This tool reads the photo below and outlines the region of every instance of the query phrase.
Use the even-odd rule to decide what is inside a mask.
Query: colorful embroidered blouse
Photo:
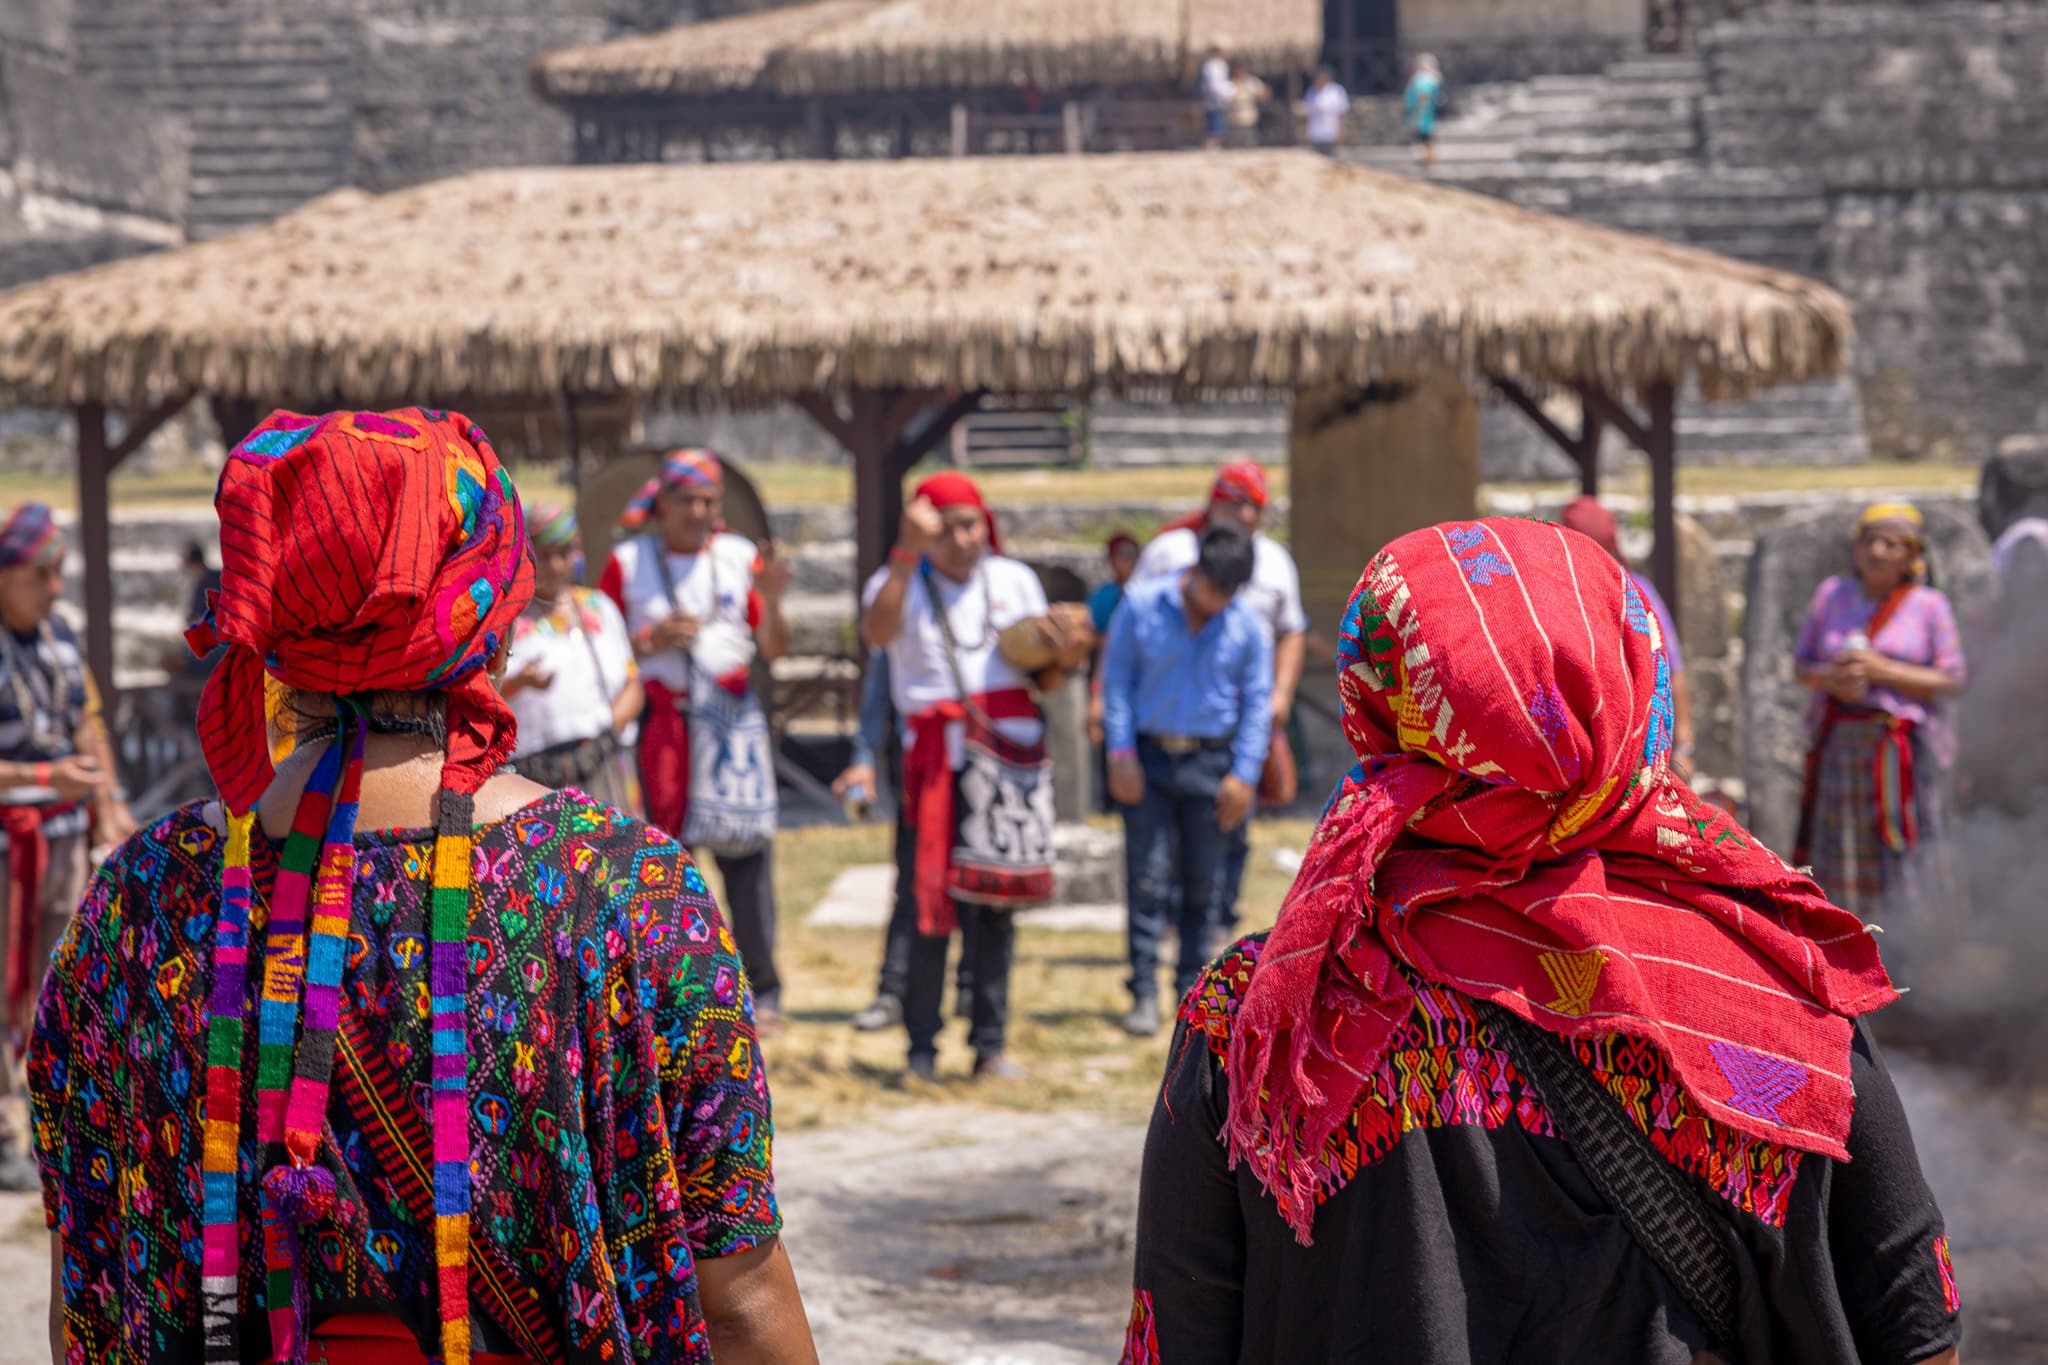
[[[471,1314],[479,1348],[571,1362],[710,1361],[695,1262],[751,1249],[779,1232],[768,1093],[737,950],[695,866],[670,839],[573,791],[560,791],[477,833],[468,944],[472,1222]],[[201,1125],[205,1029],[223,836],[195,804],[141,832],[103,869],[55,957],[40,1005],[27,1064],[48,1219],[64,1236],[64,1293],[74,1361],[193,1361],[200,1355]],[[397,1314],[431,1355],[438,1339],[427,1122],[431,1021],[426,990],[431,831],[362,834],[324,1160],[338,1178],[337,1212],[314,1232],[311,1321],[344,1311]],[[270,1354],[251,1150],[241,1153],[243,1358]],[[260,911],[277,875],[279,844],[258,836],[251,860]],[[252,935],[249,983],[258,991],[263,937]]]
[[[1209,968],[1183,1004],[1145,1154],[1126,1365],[1226,1365],[1379,1359],[1417,1365],[1605,1363],[1688,1365],[1709,1344],[1700,1323],[1635,1244],[1557,1134],[1543,1102],[1457,992],[1426,985],[1350,1121],[1337,1129],[1320,1159],[1323,1185],[1310,1246],[1300,1245],[1246,1165],[1233,1169],[1219,1133],[1228,1102],[1223,1063],[1238,1006],[1265,943],[1259,935],[1238,942]],[[1854,1058],[1857,1104],[1847,1164],[1803,1154],[1716,1126],[1685,1094],[1653,1046],[1618,1036],[1573,1045],[1664,1158],[1713,1195],[1746,1252],[1741,1359],[1751,1365],[1922,1361],[1959,1340],[1958,1300],[1939,1213],[1921,1177],[1896,1095],[1860,1030]]]
[[[1871,643],[1875,652],[1892,659],[1939,670],[1960,682],[1967,678],[1966,662],[1954,613],[1946,596],[1935,588],[1916,586]],[[1851,635],[1865,630],[1877,607],[1854,577],[1838,576],[1825,580],[1815,594],[1795,649],[1795,663],[1803,669],[1830,662],[1846,651]],[[1863,704],[1923,726],[1932,751],[1944,767],[1953,759],[1954,739],[1943,705],[1924,703],[1885,687],[1872,687]],[[1816,724],[1823,703],[1817,694],[1808,723]]]

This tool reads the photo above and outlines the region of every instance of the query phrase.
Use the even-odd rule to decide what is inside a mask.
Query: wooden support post
[[[112,462],[106,433],[106,410],[101,404],[85,404],[76,409],[78,469],[78,533],[83,572],[87,664],[95,679],[104,705],[110,712],[114,704],[114,649],[109,487]]]
[[[1536,399],[1515,381],[1496,377],[1491,381],[1497,391],[1523,413],[1540,432],[1575,462],[1579,469],[1582,492],[1590,496],[1597,496],[1599,476],[1598,456],[1602,429],[1600,416],[1582,392],[1581,397],[1581,420],[1579,433],[1576,437],[1564,431]]]
[[[1062,106],[1062,123],[1064,150],[1068,155],[1080,155],[1084,150],[1081,104],[1069,98]]]
[[[902,481],[909,471],[945,438],[959,420],[980,405],[980,392],[952,393],[868,389],[853,392],[844,411],[826,394],[806,395],[796,403],[849,452],[854,464],[857,556],[856,595],[874,570],[882,565],[896,536],[904,507]]]
[[[1600,449],[1604,433],[1604,424],[1599,413],[1581,399],[1581,420],[1579,440],[1581,485],[1582,495],[1598,497],[1600,478]]]
[[[828,161],[836,156],[836,126],[826,113],[821,98],[813,96],[806,102],[806,121],[810,157]]]
[[[1303,98],[1301,74],[1298,68],[1290,67],[1287,78],[1283,108],[1283,145],[1291,146],[1300,145],[1301,131],[1298,115],[1298,109]]]
[[[1651,578],[1673,616],[1674,628],[1683,628],[1678,616],[1681,606],[1675,503],[1676,477],[1675,383],[1662,379],[1648,387],[1648,439],[1643,448],[1650,464],[1654,542],[1651,560]]]
[[[913,137],[911,112],[906,110],[898,114],[893,134],[892,153],[896,159],[907,159],[912,153]]]
[[[965,103],[955,103],[951,110],[951,154],[956,157],[963,157],[970,154],[970,118],[969,111]]]

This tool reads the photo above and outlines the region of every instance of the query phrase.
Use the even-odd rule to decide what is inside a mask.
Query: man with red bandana
[[[868,646],[887,651],[894,705],[904,724],[903,817],[915,835],[899,842],[898,877],[916,885],[918,920],[904,1000],[910,1077],[932,1079],[951,932],[959,926],[971,976],[970,1033],[976,1077],[1013,1078],[1023,1073],[1004,1053],[1014,922],[1008,910],[1051,895],[1051,788],[1042,714],[1031,693],[1031,680],[998,648],[1001,633],[1017,623],[1048,618],[1048,601],[1033,569],[1002,554],[993,517],[973,480],[949,471],[923,481],[903,515],[896,547],[864,586],[862,632]]]
[[[1269,500],[1267,474],[1255,460],[1241,460],[1219,467],[1206,508],[1169,524],[1145,547],[1131,581],[1135,584],[1160,575],[1180,575],[1197,563],[1200,531],[1209,524],[1235,523],[1253,535],[1253,575],[1238,596],[1266,628],[1273,646],[1272,745],[1258,795],[1268,804],[1283,805],[1295,799],[1297,777],[1286,735],[1305,659],[1308,623],[1301,599],[1298,570],[1289,552],[1260,529]],[[1248,824],[1241,824],[1230,836],[1223,873],[1226,891],[1221,903],[1225,922],[1213,928],[1219,944],[1236,918],[1236,906],[1248,852]],[[1091,728],[1099,728],[1100,696],[1091,701]]]

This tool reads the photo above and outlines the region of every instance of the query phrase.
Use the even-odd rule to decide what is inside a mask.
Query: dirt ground
[[[1127,1311],[1137,1172],[1145,1125],[1166,1054],[1166,1039],[1127,1040],[1115,1024],[1124,1000],[1120,937],[1023,927],[1013,987],[1013,1046],[1032,1078],[992,1087],[970,1082],[959,1024],[948,1028],[938,1086],[901,1085],[902,1034],[853,1035],[845,1020],[872,996],[878,933],[811,929],[793,920],[782,947],[792,1027],[766,1046],[778,1117],[777,1174],[790,1243],[823,1361],[831,1365],[1074,1365],[1115,1360]],[[1969,1365],[2020,1365],[2048,1361],[2048,1086],[2024,1087],[1898,1044],[1887,1054],[1913,1122],[1923,1165],[1948,1218],[1967,1315]],[[36,1199],[0,1195],[0,1325],[0,1365],[41,1361],[49,1267]],[[814,904],[838,867],[887,857],[884,831],[836,829],[790,836],[778,873],[789,906]],[[1259,827],[1246,900],[1246,927],[1269,923],[1289,879],[1273,854],[1301,844],[1306,825],[1276,822]]]

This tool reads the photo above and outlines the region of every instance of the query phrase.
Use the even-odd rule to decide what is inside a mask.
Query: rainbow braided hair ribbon
[[[214,947],[203,1127],[202,1321],[208,1362],[240,1360],[240,1217],[249,1013],[257,1020],[252,1168],[263,1235],[262,1300],[278,1365],[305,1365],[309,1312],[305,1231],[333,1214],[337,1182],[320,1153],[334,1060],[355,865],[354,839],[368,722],[356,698],[379,691],[442,693],[449,737],[439,796],[430,919],[435,1247],[442,1361],[464,1365],[470,1360],[468,1281],[469,1218],[466,985],[474,794],[513,750],[517,728],[486,672],[532,594],[532,570],[518,495],[483,433],[460,414],[407,409],[391,413],[273,414],[231,452],[215,502],[222,522],[222,584],[187,640],[200,656],[226,646],[202,699],[198,730],[229,826]],[[258,905],[252,870],[255,806],[275,774],[265,711],[281,708],[280,688],[337,698],[337,734],[318,756],[296,808],[267,908]],[[261,983],[251,1001],[248,972],[251,926],[264,930]]]

